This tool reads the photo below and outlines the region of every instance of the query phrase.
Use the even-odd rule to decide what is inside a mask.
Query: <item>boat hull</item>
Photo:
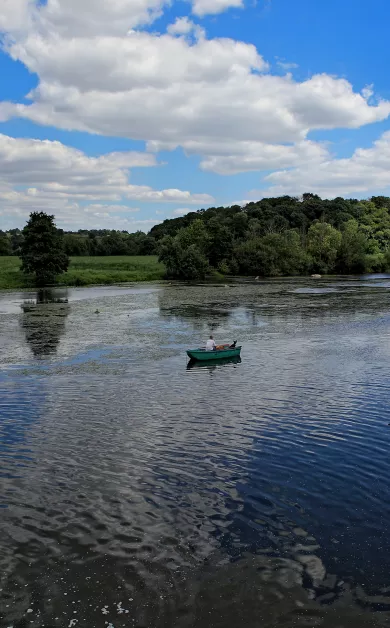
[[[235,357],[239,357],[241,352],[241,346],[233,349],[224,349],[211,351],[207,351],[204,349],[200,349],[188,350],[187,354],[190,359],[198,361],[213,361]]]

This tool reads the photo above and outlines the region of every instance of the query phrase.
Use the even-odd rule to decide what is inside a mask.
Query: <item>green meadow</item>
[[[58,277],[58,285],[76,286],[97,285],[105,285],[128,282],[140,282],[161,280],[164,276],[165,270],[164,265],[158,262],[157,256],[110,256],[105,257],[72,257],[68,272]],[[0,257],[0,289],[13,289],[34,287],[33,281],[20,272],[21,260],[14,256],[9,256]]]

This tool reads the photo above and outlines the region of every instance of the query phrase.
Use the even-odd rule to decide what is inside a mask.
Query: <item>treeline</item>
[[[129,233],[125,231],[105,230],[80,230],[77,232],[65,232],[62,230],[58,230],[63,236],[64,249],[68,256],[115,256],[122,255],[139,256],[156,254],[156,240],[152,237],[140,231],[133,233]],[[19,256],[21,251],[24,239],[23,231],[18,229],[13,229],[7,232],[0,231],[0,255],[14,255]]]
[[[225,274],[276,276],[318,273],[322,274],[343,273],[382,272],[390,269],[390,198],[381,196],[373,197],[368,200],[345,199],[323,200],[318,196],[308,193],[299,198],[287,196],[276,198],[267,198],[248,204],[244,207],[212,208],[191,213],[181,218],[166,221],[152,229],[149,235],[158,240],[160,259],[165,263],[168,275],[173,278],[192,279],[204,277],[212,270]]]
[[[345,199],[322,200],[319,196],[308,193],[299,198],[287,196],[263,199],[245,206],[217,207],[191,212],[182,217],[166,220],[152,228],[149,233],[100,230],[81,230],[77,232],[62,232],[66,255],[73,256],[158,255],[166,267],[168,277],[183,279],[198,279],[217,272],[222,274],[276,276],[318,273],[323,274],[341,273],[382,272],[390,269],[390,197],[376,196],[367,200]],[[0,233],[0,255],[19,255],[23,244],[23,232],[17,229]]]

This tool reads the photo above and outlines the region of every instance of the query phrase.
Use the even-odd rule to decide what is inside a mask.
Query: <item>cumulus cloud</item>
[[[107,2],[103,0],[49,0],[43,5],[35,0],[2,0],[0,19],[0,29],[12,33],[26,30],[34,25],[49,32],[54,32],[69,38],[87,35],[92,36],[107,34],[125,35],[134,27],[150,23],[160,16],[164,7],[170,4],[170,0],[111,0]]]
[[[222,89],[225,81],[235,77],[244,77],[252,71],[264,71],[268,66],[253,45],[226,39],[203,40],[192,43],[169,34],[158,35],[138,30],[127,37],[102,36],[97,39],[81,37],[70,40],[51,33],[44,34],[33,32],[26,39],[8,44],[8,52],[13,58],[21,61],[41,78],[40,88],[31,95],[38,100],[55,98],[55,84],[62,90],[71,89],[75,97],[98,92],[103,96],[127,99],[143,98],[147,108],[151,106],[152,97],[163,97],[163,91],[173,87],[167,94],[168,98],[174,97],[179,87],[197,88],[202,81],[207,86],[219,81]],[[177,23],[168,28],[178,27]]]
[[[312,130],[342,127],[355,128],[386,118],[390,112],[390,102],[376,101],[371,88],[357,94],[348,81],[324,74],[318,74],[302,82],[296,81],[289,75],[277,76],[268,73],[268,65],[253,45],[227,38],[187,37],[198,28],[186,17],[177,19],[164,35],[130,28],[153,18],[167,4],[162,0],[115,0],[111,4],[101,0],[48,0],[47,4],[35,12],[24,35],[12,30],[11,12],[6,21],[9,31],[6,50],[40,78],[39,86],[30,94],[31,104],[0,103],[0,120],[13,116],[27,118],[39,124],[147,141],[151,150],[180,146],[189,152],[196,143],[200,151],[207,142],[214,143],[215,152],[201,153],[203,167],[228,174],[234,170],[216,158],[229,142],[233,161],[244,145],[250,150],[236,170],[240,172],[247,162],[249,170],[255,168],[265,151],[264,144],[271,144],[267,152],[273,155],[277,151],[293,161],[291,144],[298,144],[295,153],[302,154],[301,144]],[[207,0],[208,12],[226,8],[230,0]],[[196,0],[193,5],[194,12],[202,13],[203,0]]]
[[[159,221],[151,220],[134,219],[131,215],[134,209],[130,207],[103,203],[95,204],[82,204],[82,200],[77,201],[70,198],[51,195],[37,189],[20,191],[0,182],[0,223],[1,229],[6,229],[24,226],[30,212],[40,210],[55,215],[57,225],[62,228],[72,230],[87,228],[123,229],[132,232],[139,230],[148,230]]]
[[[191,21],[188,17],[181,17],[176,19],[176,21],[168,26],[167,31],[170,35],[184,36],[188,36],[193,34],[196,39],[200,39],[201,37],[205,37],[205,30],[200,26]]]
[[[2,0],[2,4],[0,14],[0,32],[11,32],[15,33],[28,28],[30,17],[36,3],[31,0]]]
[[[390,104],[385,101],[370,107],[361,94],[354,93],[349,82],[324,75],[314,77],[303,83],[296,83],[289,77],[262,76],[248,73],[244,76],[238,70],[238,62],[229,77],[228,66],[224,65],[225,55],[221,54],[221,73],[225,72],[225,78],[218,82],[213,62],[205,63],[204,72],[201,66],[201,57],[196,57],[191,71],[178,67],[183,61],[176,65],[177,76],[173,82],[167,81],[165,85],[164,70],[150,78],[148,85],[140,85],[148,78],[137,70],[129,83],[137,87],[123,91],[107,91],[91,88],[86,91],[56,82],[42,82],[33,95],[33,105],[0,105],[0,117],[12,113],[16,116],[28,118],[37,123],[147,141],[149,150],[173,149],[179,145],[188,150],[198,142],[199,148],[206,142],[213,142],[217,154],[220,146],[230,142],[233,156],[236,143],[246,142],[248,147],[258,143],[257,152],[262,152],[264,144],[302,143],[310,130],[343,127],[355,128],[387,117],[390,112]],[[100,75],[96,82],[103,81],[102,73],[96,69],[89,71],[86,63],[78,65],[88,76],[87,82]],[[216,54],[235,46],[233,42],[216,45]],[[119,73],[114,73],[107,78],[107,85],[120,79]],[[175,43],[187,46],[183,39],[174,39]],[[158,54],[152,54],[151,59],[162,59]],[[203,77],[196,80],[197,69]],[[61,74],[61,62],[56,71]],[[174,62],[169,71],[175,72]],[[144,33],[139,37],[150,37]],[[214,56],[210,49],[210,60]]]
[[[116,204],[114,205],[106,205],[95,203],[96,204],[91,204],[84,208],[87,213],[99,213],[103,212],[114,213],[126,213],[139,212],[141,208],[136,208],[125,205]]]
[[[231,8],[244,8],[244,0],[193,0],[193,6],[192,10],[194,14],[202,17],[206,15],[214,14],[218,14],[223,12]]]
[[[297,64],[293,62],[288,62],[281,59],[277,60],[277,65],[283,70],[287,72],[288,72],[291,70],[296,69],[299,67],[298,64]]]
[[[324,171],[333,162],[324,146],[308,139],[310,131],[340,128],[354,129],[387,118],[390,113],[390,103],[376,98],[372,85],[357,93],[348,81],[322,73],[299,82],[290,75],[271,75],[268,65],[254,45],[229,38],[207,38],[202,28],[187,17],[178,18],[164,33],[149,32],[140,28],[153,22],[173,0],[50,0],[38,7],[34,0],[3,0],[0,18],[0,29],[5,33],[4,46],[10,57],[20,61],[39,78],[38,87],[28,95],[29,103],[0,102],[0,122],[16,116],[44,125],[145,141],[151,154],[113,154],[93,159],[78,155],[81,177],[85,179],[81,186],[60,154],[66,147],[56,147],[57,171],[53,166],[41,181],[42,171],[27,168],[25,185],[39,189],[39,193],[95,201],[118,202],[122,199],[180,202],[184,204],[209,203],[210,197],[173,189],[157,191],[145,186],[134,186],[129,183],[127,169],[140,165],[154,165],[153,153],[182,147],[187,155],[199,155],[202,169],[226,175],[247,171],[277,170],[272,186],[283,188],[289,176],[297,179],[306,169]],[[243,0],[192,0],[192,13],[200,17],[243,5]],[[17,167],[23,169],[31,151],[35,153],[34,166],[47,149],[40,145],[29,149]],[[14,182],[16,175],[8,161],[8,181]],[[288,69],[285,61],[279,58],[279,66]]]
[[[85,194],[88,189],[96,187],[96,194],[116,195],[118,190],[125,190],[128,185],[127,169],[131,167],[150,167],[156,165],[155,156],[147,153],[134,152],[112,153],[95,158],[89,157],[79,150],[64,145],[57,141],[45,141],[29,139],[15,138],[0,134],[0,178],[14,184],[21,185],[37,185],[50,189],[73,189],[75,194]]]
[[[360,196],[369,194],[373,190],[389,191],[390,185],[390,132],[387,132],[368,149],[357,149],[350,158],[338,159],[328,159],[320,163],[307,164],[301,167],[275,172],[267,176],[265,180],[270,186],[266,191],[266,195],[293,194],[300,194],[309,190],[326,198],[355,195]]]
[[[128,219],[116,217],[116,214],[130,213],[139,209],[124,204],[123,201],[135,200],[139,201],[202,204],[208,204],[214,199],[206,194],[192,194],[188,191],[173,189],[155,190],[148,186],[133,185],[129,181],[129,168],[156,166],[155,155],[134,152],[112,153],[98,157],[89,157],[79,150],[66,146],[59,142],[14,138],[0,134],[0,206],[4,222],[6,216],[25,219],[29,212],[36,209],[55,213],[60,221],[73,219],[75,224],[80,224],[78,217],[90,225],[92,217],[107,218],[113,215],[115,223]]]
[[[204,170],[215,172],[224,175],[230,175],[242,172],[270,170],[301,165],[308,163],[317,163],[323,161],[328,155],[328,151],[325,145],[307,140],[303,140],[294,144],[287,145],[248,141],[236,142],[232,145],[229,141],[221,141],[216,145],[212,142],[185,142],[184,147],[187,155],[198,154],[204,155],[199,166]]]

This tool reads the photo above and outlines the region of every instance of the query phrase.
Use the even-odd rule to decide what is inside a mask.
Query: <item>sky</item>
[[[366,198],[375,194],[390,195],[390,97],[388,29],[390,5],[386,0],[220,0],[0,0],[0,230],[23,226],[31,211],[44,211],[55,215],[58,226],[68,230],[91,229],[149,230],[155,223],[202,208],[244,203],[264,197],[313,192],[325,198],[343,197]]]

